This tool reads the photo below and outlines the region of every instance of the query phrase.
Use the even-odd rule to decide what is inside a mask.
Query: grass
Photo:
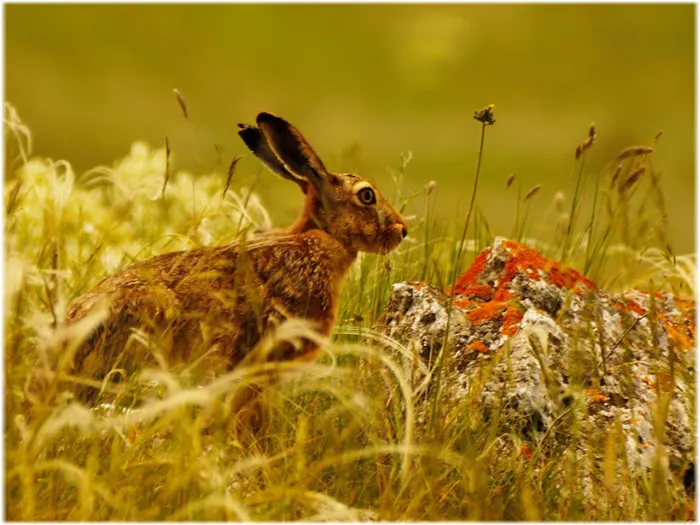
[[[185,369],[155,368],[125,379],[132,395],[91,409],[71,401],[68,385],[73,380],[58,350],[81,334],[61,332],[59,324],[68,304],[102,278],[128,263],[165,251],[230,242],[245,229],[270,226],[266,209],[246,181],[271,174],[236,174],[225,192],[226,173],[194,174],[176,170],[177,156],[139,144],[113,166],[75,175],[69,163],[32,156],[30,132],[8,104],[5,115],[6,141],[5,230],[5,518],[13,520],[561,520],[673,520],[688,517],[690,501],[677,478],[666,484],[661,459],[650,477],[635,476],[625,465],[619,425],[613,425],[603,437],[580,432],[586,408],[574,403],[538,442],[525,431],[526,422],[484,418],[478,408],[478,384],[459,403],[448,403],[444,390],[430,389],[424,378],[437,372],[412,359],[412,349],[381,334],[374,328],[394,282],[420,279],[443,288],[494,238],[487,221],[493,211],[480,209],[477,196],[470,220],[450,224],[434,220],[433,199],[440,188],[430,183],[419,195],[402,194],[401,176],[411,169],[410,156],[403,156],[395,171],[395,205],[423,211],[410,219],[410,237],[389,257],[360,256],[346,282],[336,334],[319,361],[301,366],[289,363],[250,364],[202,385]],[[583,152],[577,159],[571,150],[577,195],[566,212],[562,202],[552,203],[548,230],[527,221],[527,208],[539,196],[516,195],[522,211],[515,232],[547,255],[563,258],[608,289],[645,288],[695,296],[695,255],[677,255],[664,241],[665,207],[650,154],[626,156],[601,169],[594,186]],[[310,333],[304,322],[292,321],[281,326],[274,339]],[[30,378],[42,377],[46,388],[37,393],[26,387]],[[602,471],[586,475],[594,457],[605,457]],[[446,379],[454,365],[446,359],[439,370]],[[489,147],[479,151],[489,163]],[[642,166],[646,172],[631,180]],[[280,192],[289,184],[279,180]]]

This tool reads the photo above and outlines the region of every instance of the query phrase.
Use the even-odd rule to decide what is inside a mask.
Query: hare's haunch
[[[240,124],[239,134],[249,149],[274,173],[297,184],[305,195],[303,210],[298,220],[288,229],[258,236],[245,243],[164,254],[134,264],[107,278],[77,300],[68,310],[65,324],[70,325],[82,319],[102,301],[109,301],[109,315],[77,350],[74,362],[77,375],[100,380],[113,368],[135,369],[149,350],[131,335],[140,331],[153,335],[158,347],[155,352],[169,364],[183,363],[206,354],[211,371],[227,370],[239,363],[260,340],[269,327],[287,318],[295,317],[312,321],[320,334],[329,335],[336,317],[342,279],[359,252],[387,253],[396,247],[407,234],[407,223],[371,183],[355,175],[330,173],[298,129],[280,117],[264,112],[256,116],[257,127]],[[314,359],[317,351],[316,344],[309,340],[299,348],[281,348],[274,354],[281,359]],[[95,392],[87,392],[80,397],[92,398]]]

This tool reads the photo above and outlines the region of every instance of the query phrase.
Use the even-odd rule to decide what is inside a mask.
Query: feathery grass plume
[[[556,210],[560,213],[564,213],[564,208],[565,196],[563,192],[560,191],[555,193],[554,197],[554,201]]]
[[[183,96],[178,89],[173,89],[173,92],[186,120],[187,118],[188,120],[188,113],[187,106],[185,100]]]
[[[15,107],[8,102],[5,102],[4,109],[3,123],[14,139],[14,142],[5,141],[6,146],[13,146],[17,148],[18,158],[26,165],[32,152],[32,138],[30,130],[22,121]],[[9,167],[10,162],[18,159],[12,159],[8,148],[5,152],[5,166]],[[9,170],[5,173],[8,174]]]
[[[509,189],[515,180],[516,178],[516,173],[514,172],[508,175],[506,182],[506,189]]]

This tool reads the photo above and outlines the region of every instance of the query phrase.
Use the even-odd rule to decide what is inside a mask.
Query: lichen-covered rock
[[[419,356],[432,368],[444,346],[450,365],[443,382],[447,398],[457,402],[478,391],[476,407],[485,418],[497,416],[531,439],[541,438],[557,420],[564,425],[572,404],[583,409],[578,429],[581,434],[606,436],[616,424],[623,433],[628,469],[640,473],[648,472],[661,445],[671,470],[683,471],[693,465],[695,437],[695,301],[676,297],[669,293],[650,294],[637,291],[610,294],[576,271],[545,258],[534,249],[503,238],[497,238],[491,247],[482,252],[455,285],[452,306],[447,293],[420,283],[396,283],[381,322],[389,336],[415,347]],[[666,421],[662,428],[656,423]]]

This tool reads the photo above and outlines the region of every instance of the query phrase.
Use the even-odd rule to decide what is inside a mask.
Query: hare
[[[149,352],[134,334],[148,333],[157,348],[151,351],[168,365],[185,363],[203,355],[209,356],[208,370],[212,372],[232,369],[250,352],[271,327],[285,319],[294,317],[312,321],[319,334],[330,335],[336,317],[342,281],[359,251],[385,254],[396,248],[407,234],[407,223],[370,182],[355,175],[330,173],[298,129],[284,119],[263,111],[256,118],[257,127],[239,124],[239,135],[250,150],[272,172],[297,184],[305,195],[303,210],[297,221],[288,229],[271,231],[255,236],[247,242],[163,254],[131,265],[105,279],[69,306],[65,322],[69,326],[81,320],[102,301],[108,301],[108,316],[75,352],[74,369],[78,376],[100,380],[114,367],[134,371]],[[301,345],[280,347],[271,358],[289,360],[313,360],[318,354],[317,344],[305,339]],[[79,397],[89,401],[97,392],[82,387]]]

